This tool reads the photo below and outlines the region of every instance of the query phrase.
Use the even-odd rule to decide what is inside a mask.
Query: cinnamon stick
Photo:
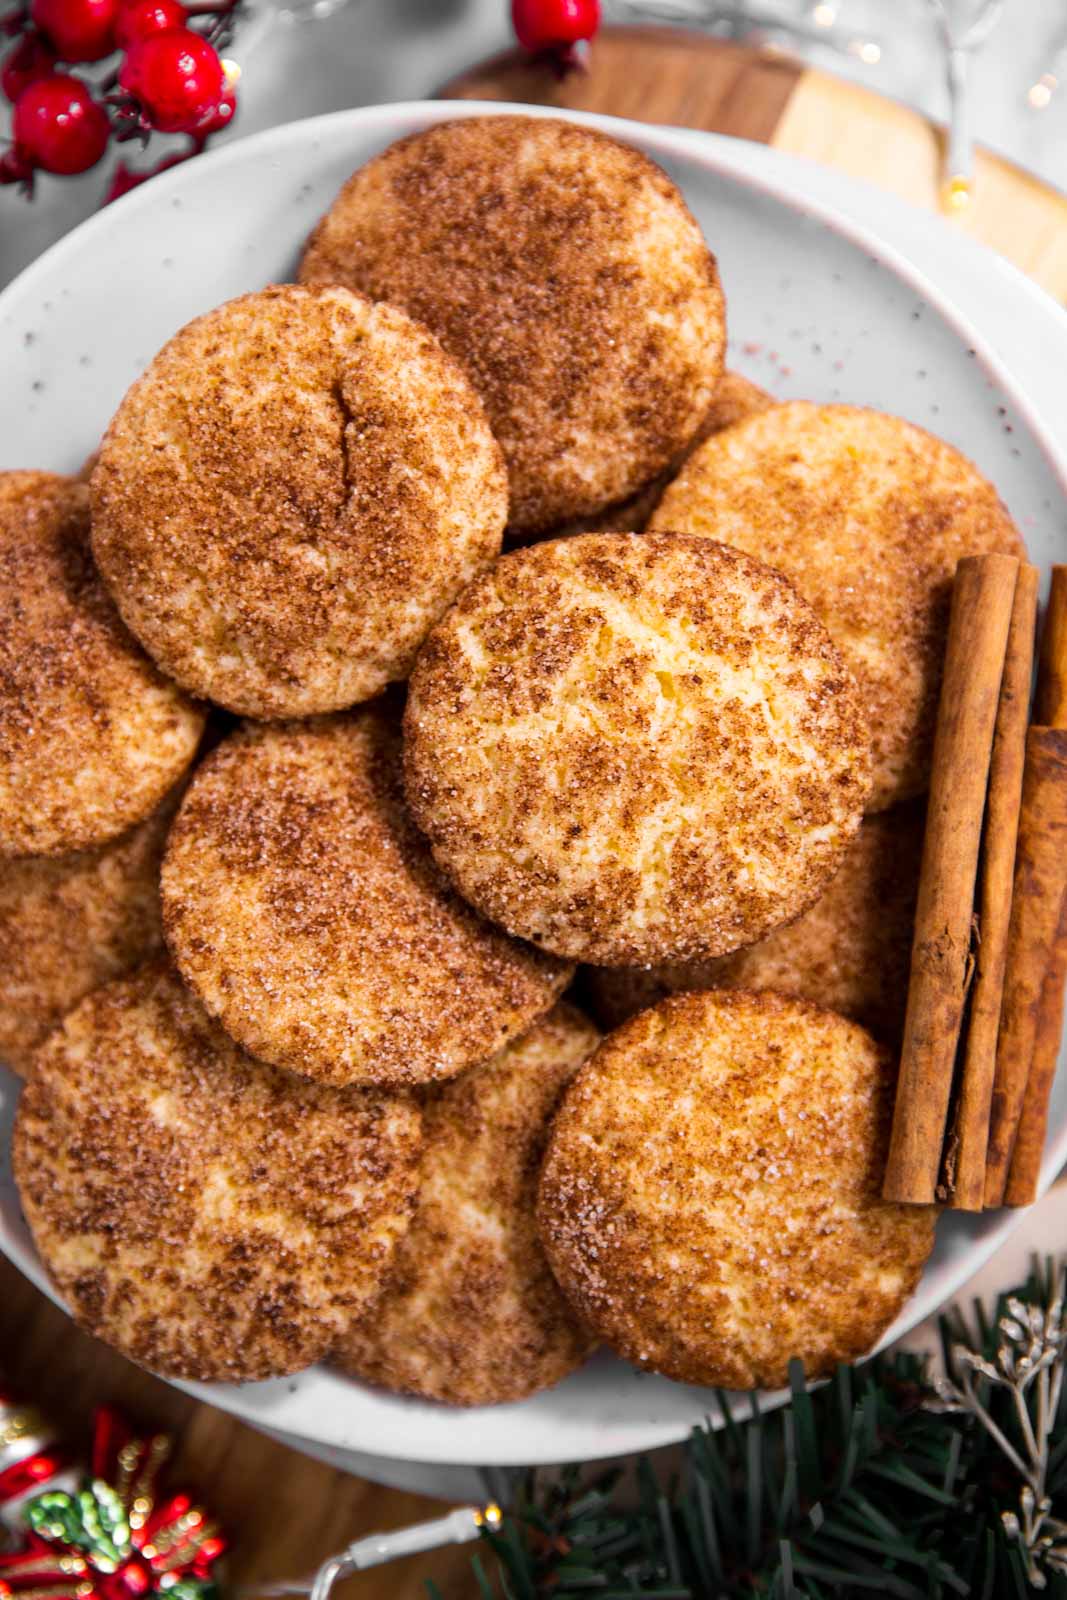
[[[1061,912],[1052,961],[1046,974],[1040,1002],[1034,1050],[1004,1198],[1005,1204],[1016,1207],[1029,1205],[1036,1200],[1047,1129],[1049,1099],[1062,1043],[1065,989],[1067,981],[1067,902],[1066,898]]]
[[[957,1209],[981,1210],[984,1204],[987,1147],[1006,962],[1033,667],[1039,574],[1035,567],[1022,564],[1018,573],[994,733],[979,866],[978,939],[975,969],[959,1085],[949,1203]]]
[[[936,1199],[944,1133],[967,984],[976,873],[993,737],[1019,564],[1005,555],[966,557],[957,564],[937,721],[900,1072],[883,1194],[890,1200],[932,1204]]]
[[[1067,727],[1067,565],[1054,565],[1051,570],[1051,583],[1043,630],[1033,720],[1038,725],[1054,728]]]
[[[1049,951],[1034,1026],[1034,1041],[1003,1200],[1010,1205],[1027,1205],[1036,1198],[1047,1125],[1048,1105],[1061,1044],[1064,1007],[1064,986],[1067,979],[1067,898],[1065,894],[1056,931]],[[1046,728],[1067,729],[1067,566],[1057,565],[1052,568],[1051,588],[1043,633],[1035,702],[1035,720]],[[1050,853],[1057,847],[1051,839],[1045,843]],[[996,1195],[995,1180],[989,1186],[989,1194]]]
[[[1067,730],[1033,726],[1028,731],[1022,807],[1020,817],[1008,956],[991,1112],[985,1191],[986,1206],[1002,1205],[1037,1038],[1045,979],[1051,963],[1067,881]]]

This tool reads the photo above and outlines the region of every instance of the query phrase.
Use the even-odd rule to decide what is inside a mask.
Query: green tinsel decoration
[[[48,1539],[92,1554],[94,1563],[101,1572],[114,1572],[128,1555],[132,1547],[130,1529],[124,1505],[112,1486],[94,1479],[83,1489],[74,1493],[63,1491],[47,1491],[35,1497],[26,1507],[25,1520],[32,1531]]]
[[[971,1327],[956,1310],[941,1320],[946,1375],[935,1385],[923,1359],[908,1353],[889,1353],[859,1367],[841,1368],[833,1380],[808,1393],[799,1362],[791,1370],[791,1403],[763,1416],[753,1396],[751,1417],[739,1425],[717,1395],[723,1427],[693,1430],[679,1479],[663,1485],[646,1458],[637,1464],[637,1493],[619,1494],[619,1472],[593,1479],[578,1466],[547,1483],[528,1473],[500,1530],[483,1532],[485,1549],[472,1568],[481,1600],[724,1600],[762,1595],[771,1600],[858,1600],[874,1594],[901,1600],[1024,1600],[1039,1589],[1053,1600],[1067,1600],[1067,1525],[1052,1514],[1067,1509],[1067,1402],[1063,1275],[1048,1262],[1018,1290],[1001,1296],[991,1319],[976,1301]]]

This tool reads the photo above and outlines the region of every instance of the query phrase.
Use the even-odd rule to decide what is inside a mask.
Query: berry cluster
[[[24,0],[17,10],[0,19],[0,32],[15,39],[0,63],[0,89],[13,106],[12,143],[0,159],[0,183],[20,182],[30,189],[36,170],[65,175],[79,174],[98,164],[111,140],[146,139],[153,130],[191,135],[190,155],[232,120],[237,104],[220,52],[232,20],[233,0],[220,0],[209,5],[188,5],[179,0]],[[101,62],[118,50],[122,58],[113,72],[94,85],[69,70],[74,65]],[[142,176],[121,165],[109,199],[131,187]],[[190,25],[193,17],[209,19],[206,32],[197,31]],[[173,153],[163,164],[174,164]]]

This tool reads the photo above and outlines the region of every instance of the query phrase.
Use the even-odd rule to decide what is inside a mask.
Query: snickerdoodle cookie
[[[420,1112],[407,1097],[309,1084],[252,1059],[235,1045],[162,961],[92,993],[40,1047],[19,1104],[14,1137],[14,1169],[22,1204],[40,1255],[78,1323],[138,1363],[165,1375],[198,1379],[250,1380],[293,1372],[322,1357],[379,1291],[413,1209],[418,1179]]]
[[[799,996],[857,1021],[889,1045],[898,1045],[902,1034],[925,818],[920,804],[911,803],[865,818],[824,894],[797,921],[780,928],[758,943],[708,963],[678,963],[639,969],[588,968],[581,976],[594,1014],[604,1027],[612,1028],[673,992],[719,988],[768,989]]]
[[[623,499],[670,465],[692,440],[708,411],[722,368],[725,311],[714,259],[676,186],[641,152],[593,130],[553,119],[487,116],[440,124],[395,143],[351,177],[307,243],[299,274],[303,283],[340,283],[401,307],[427,324],[470,373],[509,463],[510,521],[517,531],[549,528]]]
[[[570,977],[570,968],[492,927],[450,890],[403,805],[400,728],[388,711],[377,705],[346,716],[266,727],[251,725],[224,741],[197,771],[170,836],[161,880],[166,937],[179,969],[209,1010],[244,1047],[266,1060],[325,1082],[412,1084],[448,1077],[490,1056],[550,1007]]]
[[[126,630],[94,568],[89,551],[89,513],[86,486],[47,472],[0,472],[0,856],[46,855],[84,849],[112,839],[150,814],[193,758],[203,727],[204,714],[159,673]]]
[[[191,322],[168,343],[125,397],[105,436],[91,482],[94,554],[126,621],[161,666],[187,688],[241,714],[273,718],[333,710],[367,699],[407,673],[424,635],[468,581],[499,552],[506,515],[506,473],[481,404],[463,373],[428,332],[400,311],[346,291],[283,286],[238,298]]]
[[[159,896],[159,871],[166,836],[180,797],[180,785],[149,818],[118,838],[94,849],[61,856],[15,858],[5,861],[0,869],[0,1061],[25,1075],[34,1049],[78,1001],[93,989],[142,962],[163,946]]]
[[[862,1355],[880,1338],[912,1291],[934,1241],[935,1209],[883,1203],[879,1197],[896,1076],[890,1053],[859,1026],[831,1012],[768,992],[723,991],[673,997],[630,1021],[606,1040],[568,1088],[552,1129],[541,1180],[538,1212],[542,1238],[554,1273],[577,1312],[623,1356],[681,1381],[732,1388],[776,1387],[786,1380],[790,1357],[800,1357],[810,1379]]]
[[[989,552],[1022,554],[1022,540],[994,488],[959,451],[908,422],[866,408],[796,401],[764,411],[705,441],[663,495],[650,528],[702,534],[743,549],[784,570],[815,608],[861,684],[874,740],[874,778],[869,809],[880,810],[927,787],[952,580],[959,557]]]
[[[812,610],[780,573],[724,545],[686,536],[597,534],[550,541],[508,554],[469,588],[427,641],[412,677],[405,718],[407,797],[442,866],[468,901],[513,933],[559,955],[611,966],[707,958],[754,941],[807,908],[825,887],[860,819],[868,791],[869,739],[858,692],[841,654]]]
[[[744,418],[766,409],[775,403],[772,396],[739,373],[727,369],[716,387],[711,406],[683,460],[708,437]],[[552,530],[555,537],[582,532],[617,531],[643,532],[667,485],[683,464],[679,462],[628,499],[594,515],[581,518]],[[506,537],[508,543],[526,542],[509,528]]]
[[[558,1382],[590,1353],[596,1340],[577,1321],[553,1280],[538,1239],[535,1206],[539,1168],[549,1120],[563,1087],[597,1044],[597,1031],[574,1009],[563,1004],[487,1062],[428,1095],[424,1107],[424,1142],[418,1207],[382,1296],[336,1349],[336,1360],[344,1370],[382,1386],[460,1405],[481,1405],[517,1400]]]

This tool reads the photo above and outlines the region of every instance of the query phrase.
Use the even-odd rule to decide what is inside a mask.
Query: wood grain
[[[800,68],[788,61],[677,29],[620,26],[602,29],[589,56],[588,69],[559,78],[550,68],[515,50],[499,54],[448,83],[439,92],[442,98],[501,100],[605,113],[642,121],[725,132],[760,142],[769,143],[800,76]]]
[[[323,1465],[269,1439],[213,1407],[199,1403],[138,1368],[80,1330],[0,1256],[0,1372],[5,1386],[36,1403],[77,1446],[86,1446],[93,1408],[104,1402],[118,1404],[138,1426],[170,1430],[178,1440],[171,1481],[193,1489],[224,1523],[234,1542],[227,1564],[227,1592],[308,1574],[325,1558],[363,1534],[405,1525],[442,1514],[441,1502],[381,1487]],[[465,1600],[473,1594],[468,1551],[452,1549],[416,1558],[353,1579],[337,1588],[338,1600],[425,1600],[424,1578],[432,1576],[445,1600]]]
[[[441,96],[554,105],[724,133],[755,140],[867,180],[931,211],[939,207],[942,131],[923,116],[867,88],[834,78],[830,74],[680,29],[618,27],[603,29],[591,53],[589,71],[558,80],[546,66],[532,66],[517,52],[505,53],[477,66],[442,88]],[[972,205],[950,222],[1004,255],[1060,300],[1067,300],[1067,198],[1000,157],[979,149],[976,156],[976,185]]]

